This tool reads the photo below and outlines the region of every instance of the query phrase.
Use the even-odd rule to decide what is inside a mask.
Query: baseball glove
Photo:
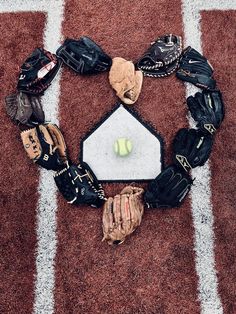
[[[60,68],[61,62],[55,55],[47,51],[42,48],[36,48],[28,58],[26,59],[21,67],[20,75],[19,76],[17,89],[28,94],[37,95],[42,94],[48,87]]]
[[[86,163],[82,163],[78,165],[68,165],[60,171],[55,174],[54,179],[59,191],[67,201],[69,203],[76,205],[85,204],[89,205],[93,207],[99,207],[103,205],[105,200],[106,200],[102,186],[99,183],[95,175]]]
[[[137,100],[141,91],[142,84],[143,80],[143,73],[140,71],[136,71],[133,63],[124,59],[119,57],[115,57],[112,61],[112,65],[109,74],[109,82],[116,92],[116,94],[124,103],[129,105],[134,104]]]
[[[179,79],[189,82],[199,87],[205,89],[214,89],[216,85],[216,81],[212,78],[213,72],[213,68],[210,64],[206,58],[197,51],[189,46],[184,51],[180,60],[178,72],[177,70],[176,75]]]
[[[63,168],[67,162],[66,145],[62,134],[57,126],[52,124],[46,124],[44,125],[39,125],[33,128],[21,132],[21,138],[25,149],[29,158],[39,165],[46,169],[55,171],[59,170]]]
[[[105,202],[103,212],[103,235],[104,233],[103,241],[106,240],[110,244],[119,244],[125,241],[126,236],[130,234],[140,225],[144,209],[142,198],[144,192],[145,191],[141,188],[130,186],[126,186],[121,192],[113,198],[109,197],[107,201]]]
[[[201,131],[209,133],[213,135],[220,126],[224,118],[224,105],[220,91],[206,91],[206,90],[201,93],[196,93],[195,96],[191,96],[187,98],[187,104],[193,118],[197,123],[197,125]]]
[[[182,50],[182,42],[181,37],[176,35],[168,34],[158,38],[145,53],[137,63],[137,68],[143,72],[144,76],[155,77],[163,77],[167,76],[171,74],[176,70],[178,66],[179,60]]]
[[[213,138],[211,135],[205,134],[199,130],[191,129],[187,129],[183,128],[178,131],[174,139],[173,144],[174,162],[177,166],[181,166],[186,172],[198,166],[202,166],[208,159],[210,155],[213,144]]]
[[[22,124],[31,127],[36,125],[37,124],[43,124],[45,121],[45,117],[39,97],[28,95],[24,93],[20,92],[19,93],[10,95],[5,98],[6,104],[6,109],[7,113],[13,121],[17,124]]]
[[[56,52],[57,56],[61,58],[66,65],[76,72],[82,75],[85,74],[95,74],[109,70],[110,66],[111,66],[112,62],[111,58],[93,41],[89,37],[83,36],[78,40],[70,39],[66,39],[62,46]]]
[[[148,208],[166,208],[179,207],[190,190],[192,183],[193,182],[188,174],[179,168],[175,165],[170,165],[159,174],[155,179],[150,182],[144,195],[144,200]]]

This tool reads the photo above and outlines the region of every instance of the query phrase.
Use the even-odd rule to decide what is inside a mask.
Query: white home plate
[[[149,180],[154,178],[161,172],[163,155],[162,148],[162,139],[158,134],[122,105],[119,105],[116,110],[111,113],[98,127],[83,139],[81,149],[81,159],[89,165],[99,180],[104,181],[134,181]],[[113,148],[114,143],[117,139],[122,137],[131,140],[133,147],[132,151],[127,157],[121,157],[116,155]]]

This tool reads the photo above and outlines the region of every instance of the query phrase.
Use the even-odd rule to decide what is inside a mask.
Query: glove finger
[[[58,170],[54,176],[54,179],[58,189],[63,196],[67,201],[68,203],[73,204],[76,202],[78,195],[78,194],[76,191],[76,187],[72,178],[73,171],[70,166],[70,168],[65,168],[59,171]]]
[[[29,121],[33,111],[31,105],[29,98],[26,94],[20,92],[17,96],[17,112],[15,118],[16,120],[25,125],[30,125]]]
[[[195,121],[199,122],[201,119],[204,111],[203,111],[198,98],[196,96],[197,94],[195,96],[195,97],[191,96],[187,98],[187,104],[192,116]]]
[[[32,115],[34,116],[30,119],[34,118],[33,119],[40,124],[44,123],[45,121],[45,116],[40,99],[39,97],[31,96],[30,98],[32,110],[33,111]]]
[[[26,152],[29,158],[35,162],[35,161],[39,159],[42,153],[42,148],[39,140],[38,135],[36,128],[31,128],[33,129],[24,130],[26,131],[21,132],[21,138]]]
[[[182,179],[182,175],[179,173],[175,173],[177,174],[173,175],[168,185],[166,190],[166,194],[169,193],[171,194],[172,192],[172,190],[174,190],[178,184],[181,179]]]
[[[140,225],[142,216],[142,210],[139,203],[138,198],[138,196],[134,193],[129,196],[130,213],[131,219],[131,228],[130,233],[131,233]]]
[[[211,107],[206,105],[207,103],[205,101],[204,94],[206,93],[201,93],[197,92],[195,96],[196,96],[196,101],[198,102],[200,110],[201,110],[201,114],[202,114],[200,118],[200,120],[204,117],[202,116],[207,116],[211,114],[212,109]]]
[[[144,210],[143,197],[144,193],[144,189],[142,188],[134,188],[134,197],[136,201],[138,211],[140,212],[141,216],[142,217]]]
[[[192,167],[203,166],[208,159],[210,155],[213,143],[213,137],[209,135],[210,136],[199,134],[196,138],[195,145],[195,149],[193,150],[191,160],[192,158]]]
[[[154,190],[156,191],[163,188],[168,184],[174,173],[174,171],[172,167],[169,167],[165,169],[151,182],[152,187],[154,185],[155,185],[155,189]],[[159,187],[159,189],[156,188]]]
[[[122,194],[124,195],[121,195],[121,206],[122,224],[122,231],[125,236],[129,234],[131,228],[131,224],[130,207],[129,200],[126,194]]]
[[[141,195],[139,195],[135,193],[136,194],[131,195],[132,206],[135,208],[135,216],[136,228],[139,224],[140,225],[142,217],[144,210],[144,208]],[[132,209],[131,211],[131,216],[132,214]]]
[[[188,133],[188,129],[184,128],[182,129],[180,129],[179,136],[179,141],[181,141],[182,147],[185,148],[188,143],[188,139],[189,135]]]
[[[52,146],[51,150],[53,150],[54,144],[53,140],[48,130],[44,125],[40,125],[39,127],[36,127],[38,134],[38,136],[41,143],[43,141]]]
[[[116,195],[114,198],[113,209],[113,214],[115,227],[120,231],[121,231],[122,218],[121,211],[121,199],[120,195]]]
[[[110,196],[106,202],[105,201],[103,212],[103,219],[102,217],[103,225],[103,233],[104,235],[103,240],[105,240],[110,239],[110,238],[109,234],[113,231],[114,227],[113,207],[113,198],[111,197]]]
[[[128,199],[130,211],[130,228],[129,233],[132,233],[138,225],[138,217],[137,206],[135,201],[134,196],[132,193],[131,195],[129,195]]]
[[[172,189],[172,194],[174,198],[178,197],[179,198],[185,191],[185,190],[191,186],[191,181],[186,179],[187,178],[183,178],[181,174],[180,175],[178,178],[178,181]]]
[[[179,206],[182,200],[183,200],[190,190],[191,185],[189,181],[186,179],[184,178],[180,180],[179,181],[176,185],[172,190],[171,198],[171,202],[176,202]]]
[[[173,148],[174,152],[179,153],[183,151],[186,146],[187,142],[187,138],[188,134],[187,129],[182,128],[177,132],[173,141]]]
[[[217,123],[216,127],[218,128],[223,120],[224,118],[224,105],[221,93],[219,91],[217,92],[212,92],[212,100],[214,108],[216,119],[216,123]]]
[[[57,148],[55,146],[52,138],[46,127],[43,125],[37,125],[36,128],[39,141],[42,148],[42,153],[40,157],[38,158],[36,162],[41,166],[46,169],[51,170],[57,170],[62,168],[62,165],[60,161],[60,156],[59,156]]]
[[[48,124],[46,126],[48,132],[53,140],[53,146],[56,147],[57,147],[59,155],[60,155],[62,162],[64,162],[64,164],[67,160],[67,155],[66,151],[67,149],[65,141],[63,136],[60,130],[57,126],[58,125]]]
[[[131,194],[129,197],[130,214],[131,224],[131,228],[130,233],[132,233],[141,222],[141,217],[139,209],[137,202],[137,199],[134,194]]]
[[[199,141],[199,139],[197,135],[197,130],[193,129],[190,129],[186,131],[188,132],[187,136],[186,147],[186,151],[188,155],[191,155],[192,152],[196,147]]]
[[[177,187],[176,192],[178,192],[178,195],[177,195],[180,200],[180,201],[187,195],[190,190],[192,184],[192,180],[191,182],[185,178],[183,178],[180,182]]]
[[[5,98],[6,110],[7,113],[13,121],[15,121],[15,117],[17,112],[17,106],[18,108],[17,102],[18,104],[17,99],[17,94],[12,94],[10,95],[9,95]]]
[[[113,211],[112,209],[113,214],[113,218],[112,231],[111,231],[109,236],[111,241],[107,242],[110,244],[116,244],[116,245],[120,244],[124,241],[126,234],[123,229],[123,221],[124,217],[122,213],[122,206],[121,195],[116,195],[113,200]]]

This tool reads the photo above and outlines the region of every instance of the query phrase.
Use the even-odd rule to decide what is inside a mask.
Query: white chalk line
[[[199,279],[198,283],[199,297],[202,314],[223,314],[223,309],[218,290],[218,282],[215,265],[214,244],[214,234],[213,225],[214,219],[212,210],[211,193],[211,173],[209,163],[208,161],[203,167],[199,167],[192,170],[192,175],[195,179],[191,192],[191,202],[193,221],[195,232],[196,269]],[[236,1],[201,0],[199,1],[189,0],[182,0],[182,10],[184,26],[185,42],[185,47],[191,46],[202,53],[201,36],[200,14],[202,10],[231,10],[236,9]],[[196,87],[190,84],[186,83],[186,97],[195,94],[198,90]],[[190,127],[196,127],[192,119],[189,119]]]
[[[56,196],[57,192],[53,177],[53,172],[41,168],[40,170],[38,191],[39,195],[37,210],[37,231],[36,266],[34,300],[33,311],[37,314],[52,314],[54,310],[55,267],[54,262],[57,247],[56,224],[57,200]],[[46,22],[44,32],[44,48],[52,52],[56,51],[60,44],[62,30],[61,32],[64,10],[64,0],[57,0],[53,1],[43,0],[0,0],[0,13],[33,12],[43,12],[46,17]],[[42,102],[46,117],[46,121],[58,124],[58,108],[60,89],[60,82],[61,70],[45,94],[42,98]]]

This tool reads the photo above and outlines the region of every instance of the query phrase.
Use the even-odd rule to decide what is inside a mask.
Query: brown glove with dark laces
[[[105,240],[110,244],[119,244],[125,241],[126,236],[130,234],[140,225],[144,209],[143,201],[142,201],[144,190],[141,188],[130,186],[126,186],[121,192],[113,198],[109,197],[107,201],[105,202],[103,212],[103,233],[104,235],[103,240]]]

